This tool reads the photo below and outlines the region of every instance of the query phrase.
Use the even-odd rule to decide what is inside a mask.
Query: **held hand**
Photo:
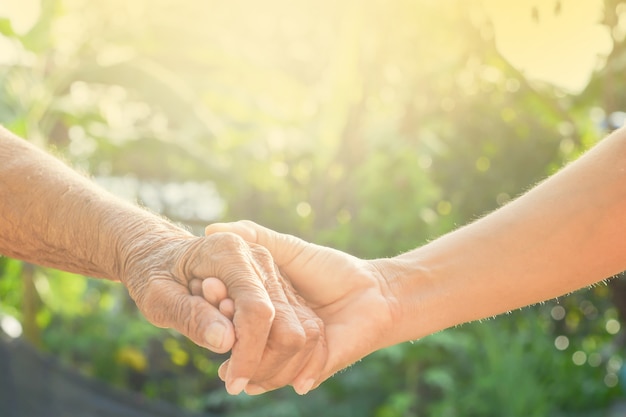
[[[232,359],[237,366],[232,368],[225,378],[227,390],[232,394],[240,393],[259,369],[264,372],[265,360],[263,356],[266,344],[276,344],[291,356],[297,351],[312,351],[318,340],[314,336],[320,334],[319,323],[310,312],[305,320],[294,312],[293,300],[285,295],[278,279],[273,261],[267,250],[258,245],[250,245],[234,234],[221,233],[202,238],[187,236],[159,241],[154,244],[134,247],[128,255],[122,279],[139,308],[149,321],[160,327],[171,327],[188,337],[197,344],[215,352],[222,353],[232,349]],[[194,280],[217,276],[226,286],[230,298],[237,308],[232,315],[232,306],[223,314],[194,290]],[[211,296],[218,300],[223,300],[224,288],[220,284],[206,287],[217,292]]]
[[[311,389],[317,377],[322,371],[327,359],[328,354],[325,337],[323,330],[323,323],[297,294],[289,282],[281,278],[277,288],[281,288],[272,298],[274,303],[279,302],[277,310],[282,311],[288,311],[292,310],[305,332],[305,343],[300,342],[281,329],[281,324],[284,320],[277,314],[266,346],[261,346],[265,351],[263,355],[262,365],[257,369],[254,379],[246,386],[245,391],[250,395],[260,394],[290,384],[300,394],[305,394]],[[211,277],[203,280],[194,279],[190,286],[192,294],[203,296],[209,303],[218,308],[226,317],[234,318],[235,306],[233,300],[228,298],[227,289],[219,279]],[[229,378],[228,374],[242,364],[236,359],[225,361],[219,370],[219,375],[226,382]]]
[[[392,338],[392,329],[399,310],[388,284],[379,271],[376,261],[365,261],[337,250],[308,243],[290,235],[280,234],[249,221],[241,221],[236,223],[211,225],[206,228],[206,235],[224,232],[234,232],[250,243],[262,245],[270,251],[282,274],[290,283],[304,301],[323,322],[328,350],[328,360],[322,365],[313,363],[318,357],[312,356],[307,367],[321,370],[304,388],[315,387],[333,374],[374,351],[397,341]],[[278,387],[271,382],[271,375],[256,373],[251,381],[255,386],[255,394]],[[223,380],[231,366],[235,366],[237,359],[233,357],[220,368],[220,375]],[[262,363],[258,370],[265,369]]]
[[[305,394],[311,389],[326,362],[328,354],[325,337],[323,330],[323,323],[297,294],[289,282],[280,277],[279,290],[272,298],[274,303],[279,302],[277,310],[288,312],[292,310],[305,332],[305,343],[299,342],[281,328],[282,323],[286,321],[293,323],[291,319],[285,320],[278,313],[270,332],[270,338],[265,346],[261,346],[264,350],[262,364],[257,370],[254,378],[245,388],[245,392],[250,395],[260,394],[287,385],[292,385],[298,394]],[[232,299],[228,298],[227,289],[219,279],[211,277],[203,280],[194,279],[190,286],[192,294],[202,296],[228,318],[234,318],[235,305]],[[225,381],[229,381],[229,376],[237,366],[241,367],[241,363],[235,359],[226,361],[219,369],[219,375]]]

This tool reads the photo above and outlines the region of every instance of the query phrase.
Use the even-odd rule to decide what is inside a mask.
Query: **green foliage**
[[[583,92],[572,94],[527,78],[500,55],[478,2],[401,0],[390,1],[268,0],[261,4],[239,1],[112,0],[96,3],[85,0],[46,0],[31,30],[19,31],[10,19],[0,18],[0,38],[12,46],[0,64],[0,123],[49,150],[111,189],[199,232],[208,221],[247,219],[364,257],[390,256],[417,246],[506,203],[593,145],[611,125],[609,115],[624,108],[626,45],[623,39],[624,2],[606,0],[604,24],[614,35],[614,48]],[[601,286],[483,323],[472,324],[378,352],[336,376],[303,398],[286,389],[258,397],[228,397],[216,376],[221,356],[210,354],[175,334],[154,328],[141,318],[121,286],[36,267],[32,276],[33,296],[21,262],[0,258],[0,315],[9,315],[38,330],[40,347],[97,378],[196,410],[215,410],[232,417],[259,416],[514,416],[599,415],[621,396],[617,378],[621,362],[622,337],[607,331],[609,320],[623,320],[623,311],[614,301],[616,290]],[[554,346],[557,336],[566,336],[570,346],[561,351]]]

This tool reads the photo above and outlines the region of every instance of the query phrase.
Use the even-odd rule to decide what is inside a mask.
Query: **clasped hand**
[[[308,392],[333,374],[372,352],[395,342],[392,330],[401,312],[385,275],[385,260],[365,261],[339,251],[305,242],[293,236],[277,233],[248,221],[226,224],[214,224],[206,228],[206,237],[179,235],[165,239],[143,240],[129,247],[119,274],[139,308],[149,321],[158,326],[174,328],[199,345],[218,353],[231,352],[230,358],[222,364],[218,372],[229,393],[237,394],[243,391],[252,395],[290,385],[300,394]]]
[[[226,233],[235,233],[248,242],[251,251],[258,254],[262,262],[253,264],[260,268],[263,283],[275,312],[273,321],[269,311],[258,317],[247,313],[255,308],[254,301],[248,298],[244,280],[240,280],[237,285],[215,279],[193,280],[190,286],[192,294],[201,295],[232,321],[236,335],[230,359],[224,362],[219,370],[219,377],[225,381],[229,392],[234,395],[242,390],[251,395],[258,394],[291,384],[297,393],[304,394],[338,371],[376,350],[393,343],[392,328],[400,312],[391,288],[381,271],[386,261],[366,261],[333,249],[311,244],[292,236],[278,233],[248,221],[226,224],[213,224],[206,228],[207,236],[222,236]],[[269,322],[271,326],[267,339],[251,333],[255,326],[266,326]],[[247,351],[262,351],[261,356],[247,355]]]
[[[244,388],[251,393],[292,383],[298,392],[306,392],[325,364],[328,354],[324,337],[324,324],[280,275],[267,249],[252,242],[248,243],[234,233],[214,233],[208,237],[181,236],[165,239],[158,239],[131,246],[120,275],[134,301],[147,319],[157,326],[174,328],[199,345],[219,354],[231,350],[231,358],[227,366],[222,367],[220,373],[230,394],[240,393]]]

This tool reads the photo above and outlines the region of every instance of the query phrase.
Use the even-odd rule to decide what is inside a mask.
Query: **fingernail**
[[[308,379],[303,382],[294,386],[294,390],[300,395],[304,395],[309,392],[312,388],[316,380],[312,379]]]
[[[216,321],[211,323],[205,333],[205,339],[208,345],[214,348],[219,349],[222,347],[226,331],[226,327],[222,322]]]
[[[232,395],[236,395],[242,392],[247,385],[249,381],[247,378],[236,378],[227,388],[228,393]]]
[[[267,390],[259,385],[250,384],[246,386],[245,390],[246,394],[251,395],[259,395],[264,393],[268,391]]]

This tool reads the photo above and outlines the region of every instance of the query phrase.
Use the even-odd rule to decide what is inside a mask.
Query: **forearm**
[[[158,237],[162,239],[185,237],[186,232],[174,227],[164,220],[114,197],[52,157],[0,127],[0,253],[12,257],[47,266],[92,276],[113,279],[122,279],[130,254],[140,254],[143,246]]]
[[[626,254],[624,240],[626,233],[626,129],[611,135],[584,156],[510,204],[467,226],[442,237],[422,247],[391,260],[390,281],[397,295],[402,317],[397,329],[397,341],[413,339],[458,324],[490,316],[565,294],[609,277],[626,269]]]

